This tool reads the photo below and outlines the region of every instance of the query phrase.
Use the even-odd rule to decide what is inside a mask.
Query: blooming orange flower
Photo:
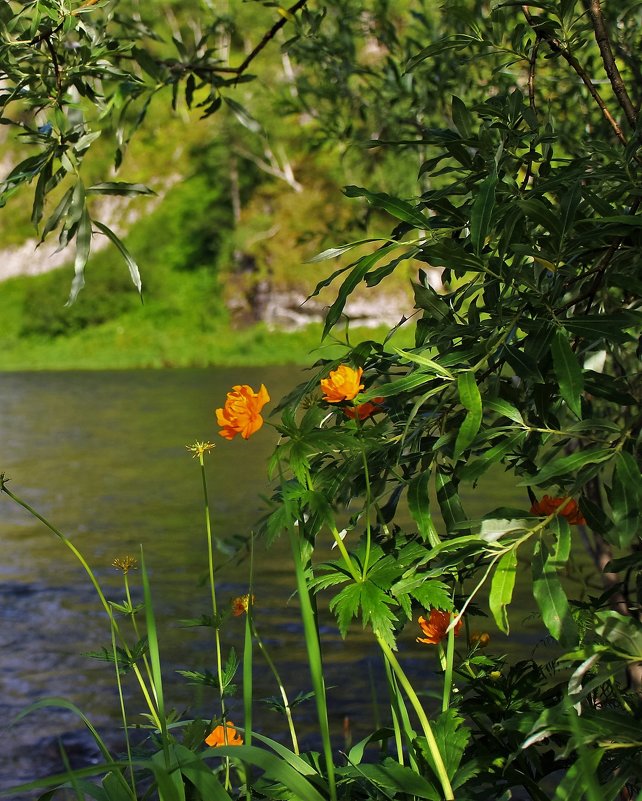
[[[225,726],[219,725],[215,727],[205,740],[206,744],[211,747],[215,747],[223,745],[243,745],[243,739],[236,729],[231,721],[226,721]]]
[[[343,412],[351,419],[357,418],[362,421],[383,410],[380,404],[384,401],[384,397],[376,397],[371,402],[367,402],[351,407],[346,407]]]
[[[260,413],[264,405],[270,401],[270,397],[265,387],[262,383],[258,393],[247,385],[235,385],[232,391],[227,394],[224,408],[216,409],[217,424],[223,428],[218,432],[220,436],[230,440],[234,438],[237,434],[241,434],[242,438],[247,439],[259,430],[263,424],[263,419]]]
[[[583,525],[587,522],[579,509],[577,503],[572,498],[552,497],[544,495],[540,501],[533,504],[531,508],[531,513],[538,516],[550,516],[557,508],[562,507],[559,514],[567,519],[570,524],[577,525]]]
[[[323,400],[332,403],[337,403],[348,400],[352,400],[365,387],[361,383],[361,379],[363,372],[363,368],[357,368],[357,370],[342,364],[335,370],[330,372],[328,378],[321,380],[320,384],[323,392]]]
[[[233,616],[239,616],[247,612],[250,604],[250,595],[247,594],[233,599],[231,603]],[[254,597],[252,594],[251,599],[252,604],[254,604]]]
[[[418,642],[436,645],[445,637],[451,621],[451,612],[444,611],[432,607],[428,621],[422,615],[417,619],[425,638],[416,638]],[[462,626],[462,619],[455,625],[455,636],[457,636]]]

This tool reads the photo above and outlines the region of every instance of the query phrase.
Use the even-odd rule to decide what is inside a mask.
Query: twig
[[[627,141],[619,125],[610,112],[589,76],[571,52],[566,49],[558,40],[537,23],[531,14],[528,5],[522,5],[522,11],[528,23],[536,34],[547,43],[553,52],[562,56],[582,80],[618,139],[623,145],[627,146]]]
[[[602,13],[600,0],[590,0],[589,10],[595,34],[595,38],[601,53],[604,67],[616,97],[631,127],[635,130],[637,118],[637,114],[615,61],[608,33]]]
[[[305,6],[308,0],[299,0],[295,4],[288,9],[285,13],[264,35],[260,41],[240,65],[234,70],[239,78],[253,60],[286,23],[289,17],[293,15],[298,11]]]

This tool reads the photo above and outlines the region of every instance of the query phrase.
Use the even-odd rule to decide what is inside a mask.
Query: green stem
[[[442,711],[446,711],[449,707],[451,694],[453,685],[454,642],[455,634],[455,629],[453,625],[448,632],[448,636],[445,665],[444,680],[444,687],[442,701]],[[452,614],[451,621],[452,623]]]
[[[343,558],[347,568],[351,575],[357,583],[362,583],[364,577],[359,572],[355,566],[336,527],[334,524],[331,528],[332,535]]]
[[[428,747],[434,763],[436,772],[443,790],[445,801],[454,801],[454,795],[441,753],[428,719],[419,699],[390,646],[386,643],[380,635],[375,634],[377,641],[385,656],[416,713],[427,741]]]
[[[250,617],[250,623],[253,636],[257,643],[276,681],[283,701],[285,713],[291,737],[294,753],[298,755],[300,753],[299,746],[288,697],[279,673],[264,644],[252,619]]]
[[[116,678],[119,700],[120,709],[126,746],[127,758],[132,794],[132,798],[136,800],[136,792],[130,740],[126,709],[123,693],[120,672],[117,655],[116,634],[113,624],[111,630],[112,653],[113,653]]]
[[[28,504],[9,490],[3,480],[1,490],[20,506],[41,522],[69,549],[79,562],[87,574],[112,625],[128,657],[132,656],[131,652],[121,633],[110,606],[102,590],[89,565],[82,554],[66,536],[49,521]],[[154,703],[151,698],[143,677],[137,665],[133,663],[132,668],[137,679],[153,720],[158,729],[162,729],[161,722]]]
[[[216,653],[217,673],[221,706],[221,712],[225,733],[225,708],[222,669],[222,653],[218,623],[218,611],[217,606],[213,556],[213,542],[206,475],[204,465],[203,452],[199,453],[204,501],[205,521],[208,551],[208,564],[211,601],[213,619],[212,623],[214,628]]]

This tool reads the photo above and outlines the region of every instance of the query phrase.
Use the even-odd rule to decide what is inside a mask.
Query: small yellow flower
[[[192,445],[187,445],[186,448],[194,454],[194,458],[201,458],[205,452],[212,450],[215,446],[215,444],[208,442],[201,442],[197,441]]]
[[[250,594],[245,594],[247,595],[240,596],[232,600],[231,604],[232,608],[232,616],[239,616],[247,612],[249,608],[250,604]],[[252,606],[254,603],[254,597],[252,594],[251,600]]]
[[[118,557],[113,560],[112,566],[120,570],[126,575],[131,569],[137,569],[138,565],[137,560],[134,556],[127,555],[124,557]]]

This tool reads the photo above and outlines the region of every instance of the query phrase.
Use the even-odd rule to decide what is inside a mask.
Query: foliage
[[[291,750],[256,735],[251,727],[251,644],[257,640],[249,603],[244,654],[245,744],[217,748],[220,768],[212,771],[198,743],[173,735],[185,725],[165,713],[156,627],[147,573],[142,570],[148,654],[124,648],[109,604],[113,660],[139,674],[156,753],[141,763],[162,798],[185,798],[185,785],[199,798],[347,798],[500,799],[522,792],[532,799],[625,799],[639,795],[642,636],[640,566],[640,300],[639,129],[640,61],[626,36],[640,12],[632,2],[603,13],[598,0],[585,7],[571,0],[524,6],[452,2],[440,14],[419,3],[394,10],[383,0],[362,11],[355,2],[328,2],[321,8],[302,1],[285,12],[237,68],[221,63],[210,43],[222,24],[219,17],[193,50],[174,40],[179,59],[168,59],[149,31],[136,27],[127,52],[124,38],[111,39],[112,7],[90,32],[83,20],[90,6],[64,13],[39,5],[31,28],[12,5],[4,25],[43,49],[36,67],[26,67],[27,44],[7,52],[9,81],[27,86],[32,110],[45,104],[72,111],[66,93],[71,83],[97,107],[121,110],[165,85],[210,116],[225,104],[246,128],[258,134],[261,124],[228,94],[263,48],[289,22],[293,28],[284,48],[298,63],[289,109],[318,117],[314,146],[325,136],[345,145],[372,144],[406,177],[408,161],[419,168],[416,189],[403,192],[365,180],[344,188],[361,216],[388,216],[392,230],[324,251],[316,261],[349,256],[312,294],[338,283],[323,332],[329,338],[353,292],[415,265],[413,344],[399,348],[371,339],[317,362],[311,377],[280,403],[279,444],[269,465],[277,485],[261,531],[269,538],[286,531],[291,543],[323,753],[301,755],[290,716]],[[326,600],[344,637],[356,617],[380,647],[389,688],[389,725],[351,749],[337,765],[330,736],[316,606]],[[40,220],[45,196],[63,180],[70,180],[57,222],[62,240],[77,239],[76,292],[88,253],[92,226],[82,180],[70,168],[85,156],[88,132],[67,118],[56,120],[55,146],[44,132],[29,132],[43,152],[20,165],[5,186],[6,195],[38,174],[34,219]],[[528,584],[543,627],[555,645],[544,658],[509,665],[470,635],[456,648],[458,624],[488,609],[499,632],[510,632],[512,598],[517,581]],[[438,608],[450,616],[449,630],[435,647],[444,680],[438,702],[420,697],[404,669],[401,633],[418,611]],[[502,471],[524,489],[521,507],[489,509],[479,520],[468,517],[460,490]],[[572,528],[580,526],[604,589],[598,597],[574,597],[563,575],[582,546]],[[321,382],[341,366],[356,372],[366,388],[343,404],[320,397]],[[106,761],[117,792],[103,779],[104,798],[136,798],[137,764],[130,754],[126,762]],[[218,685],[221,723],[229,722],[225,698],[237,659],[223,663],[218,622],[214,627],[217,673],[189,678]],[[207,488],[204,482],[213,620],[218,621]],[[58,50],[72,31],[80,43],[64,75]],[[382,755],[372,763],[363,760],[367,743],[383,741]],[[99,96],[93,84],[98,58],[106,77]],[[314,551],[331,540],[337,551],[320,561]],[[433,269],[441,271],[439,292],[428,278]],[[291,706],[275,667],[286,715]],[[104,185],[98,191],[143,191]],[[372,47],[356,46],[357,30]],[[70,779],[80,794],[83,773]],[[2,480],[2,490],[25,507]],[[248,765],[262,772],[254,782]]]

